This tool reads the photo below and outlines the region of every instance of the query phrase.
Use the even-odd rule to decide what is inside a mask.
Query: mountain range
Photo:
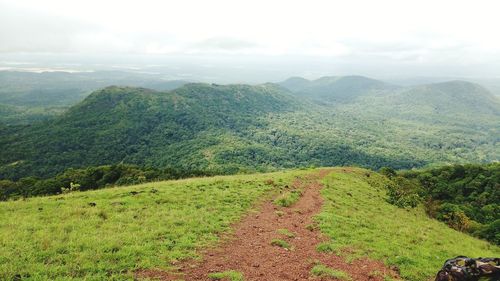
[[[459,162],[487,162],[500,160],[500,101],[480,85],[462,81],[403,87],[360,76],[326,77],[311,81],[296,77],[276,84],[248,85],[224,85],[180,82],[177,88],[169,90],[156,90],[136,87],[110,86],[94,92],[56,117],[23,125],[3,125],[0,134],[0,178],[17,179],[28,176],[49,177],[70,168],[122,163],[156,167],[207,171],[224,174],[309,166],[358,165],[373,168],[388,166],[395,168],[410,168],[441,163]]]

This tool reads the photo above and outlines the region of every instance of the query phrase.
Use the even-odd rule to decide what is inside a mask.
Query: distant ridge
[[[499,114],[500,100],[485,88],[478,84],[470,82],[459,80],[403,87],[362,76],[333,76],[324,77],[314,80],[309,80],[299,77],[292,77],[278,84],[288,89],[297,96],[310,99],[321,104],[332,104],[353,103],[364,104],[367,100],[385,108],[384,112],[392,107],[396,108],[431,107],[435,108],[443,113],[450,114],[462,112],[473,114],[478,113]]]
[[[288,89],[299,97],[307,97],[314,100],[322,102],[350,102],[360,97],[365,95],[393,90],[399,87],[382,81],[381,81],[362,76],[327,76],[314,80],[308,80],[298,77],[293,77],[278,84]]]

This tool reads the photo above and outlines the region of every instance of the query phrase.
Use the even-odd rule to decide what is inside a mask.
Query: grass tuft
[[[296,235],[292,232],[287,229],[279,229],[276,231],[280,234],[284,235],[289,238],[294,238]]]
[[[275,214],[279,217],[281,217],[285,215],[285,212],[281,211],[277,210],[279,211],[275,211]]]
[[[281,239],[274,239],[271,241],[271,245],[276,246],[290,250],[291,248],[290,244],[287,242]]]
[[[231,270],[230,271],[226,271],[222,272],[208,274],[208,277],[213,280],[220,280],[227,279],[231,281],[244,281],[244,277],[242,273],[237,271]]]
[[[337,252],[335,247],[333,246],[331,242],[322,242],[316,246],[316,250],[319,252],[324,253],[335,253]]]
[[[329,278],[337,280],[352,280],[352,278],[345,272],[340,270],[336,270],[334,269],[321,264],[319,264],[314,266],[311,270],[311,275],[316,277],[325,278]]]
[[[286,191],[283,193],[274,201],[275,205],[283,207],[289,207],[291,206],[299,200],[301,196],[302,195],[300,190],[294,190],[290,191]]]

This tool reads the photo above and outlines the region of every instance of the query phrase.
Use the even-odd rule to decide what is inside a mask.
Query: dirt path
[[[353,280],[383,280],[382,274],[389,274],[389,271],[382,263],[368,260],[357,260],[350,264],[346,263],[343,258],[332,254],[320,253],[316,250],[316,246],[325,240],[317,230],[307,227],[313,224],[313,216],[320,212],[323,200],[320,195],[321,184],[317,180],[326,175],[326,170],[305,179],[297,180],[294,184],[302,185],[303,194],[297,203],[288,208],[278,207],[270,200],[264,202],[259,212],[250,214],[243,218],[241,222],[236,225],[234,235],[218,248],[210,249],[203,253],[204,259],[199,262],[188,262],[181,264],[179,275],[150,271],[141,272],[140,276],[158,278],[162,280],[212,280],[206,276],[210,273],[234,270],[242,273],[246,281],[303,280],[315,280],[310,275],[311,268],[319,261],[328,266],[349,273]],[[281,239],[286,241],[292,246],[291,250],[271,245],[272,239]],[[286,229],[293,233],[296,237],[288,237],[278,232],[279,229]],[[281,216],[277,215],[277,211],[283,212]]]

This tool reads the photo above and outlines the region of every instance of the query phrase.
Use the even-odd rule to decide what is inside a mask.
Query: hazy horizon
[[[222,82],[275,82],[291,76],[301,76],[309,79],[333,75],[362,75],[381,79],[398,80],[416,77],[435,78],[500,78],[500,39],[494,35],[500,20],[495,14],[498,4],[494,1],[465,2],[447,1],[422,1],[411,3],[400,1],[352,1],[345,3],[338,1],[253,1],[249,3],[242,1],[148,1],[137,3],[130,1],[66,1],[52,0],[41,2],[30,0],[10,1],[0,0],[0,69],[52,68],[71,71],[108,70],[128,70],[164,74],[166,78]]]

